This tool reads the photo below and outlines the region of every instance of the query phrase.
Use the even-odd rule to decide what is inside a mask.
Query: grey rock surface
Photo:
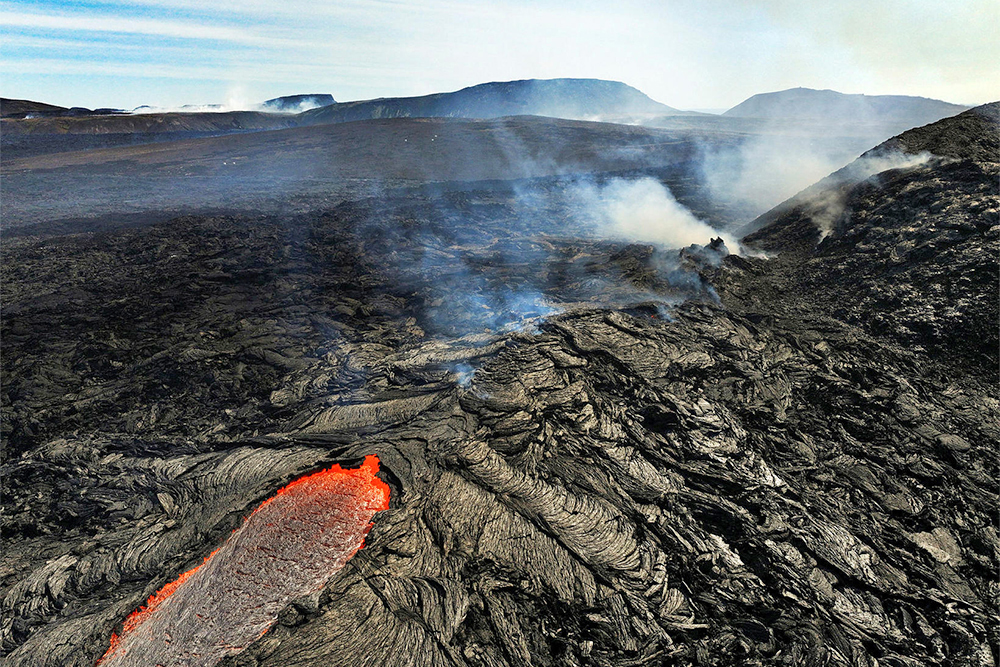
[[[390,509],[376,515],[364,548],[326,582],[318,597],[290,601],[271,630],[223,665],[894,665],[995,665],[998,654],[998,479],[996,161],[956,149],[955,155],[843,186],[846,204],[825,238],[815,214],[792,203],[746,241],[769,251],[771,259],[726,255],[718,244],[676,252],[576,236],[553,208],[543,235],[495,190],[355,201],[294,219],[204,216],[88,235],[19,239],[4,246],[4,479],[0,624],[4,665],[91,665],[106,651],[111,633],[148,595],[203,560],[252,510],[289,480],[337,462],[349,467],[376,453],[392,492]],[[978,146],[969,127],[938,127]],[[508,294],[538,293],[531,305]]]

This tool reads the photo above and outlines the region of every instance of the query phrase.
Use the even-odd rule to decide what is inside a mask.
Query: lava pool
[[[227,655],[241,652],[274,625],[281,610],[291,601],[316,592],[362,547],[375,513],[389,508],[389,487],[378,477],[379,459],[369,455],[358,469],[343,469],[338,465],[293,481],[262,503],[230,537],[200,565],[159,590],[125,620],[121,634],[113,634],[110,647],[98,664],[102,667],[116,667],[161,665],[165,667],[210,667]]]

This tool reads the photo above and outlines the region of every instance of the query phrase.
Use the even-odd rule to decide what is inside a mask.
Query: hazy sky
[[[973,104],[1000,99],[1000,0],[675,0],[608,2],[581,0],[501,0],[496,2],[363,0],[24,0],[0,3],[0,95],[70,105],[131,108],[142,104],[227,103],[238,106],[280,95],[327,91],[340,101],[453,90],[485,81],[529,78],[592,77],[625,81],[665,104],[683,108],[729,108],[752,94],[800,86],[877,94],[911,94]]]

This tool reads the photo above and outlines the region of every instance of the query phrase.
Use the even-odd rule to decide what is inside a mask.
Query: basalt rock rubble
[[[336,463],[352,467],[376,453],[392,495],[358,553],[314,596],[291,601],[261,638],[218,664],[234,667],[346,665],[425,666],[630,665],[992,666],[998,661],[998,342],[998,105],[988,105],[906,134],[875,150],[933,154],[929,160],[855,180],[842,179],[790,201],[755,224],[742,255],[720,241],[679,251],[574,234],[572,216],[540,195],[527,212],[514,191],[418,188],[397,195],[357,199],[301,216],[195,216],[98,232],[9,238],[3,247],[3,501],[0,636],[5,665],[94,665],[123,619],[154,592],[215,550],[253,509],[291,479]]]

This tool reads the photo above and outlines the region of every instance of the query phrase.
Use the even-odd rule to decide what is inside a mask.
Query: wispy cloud
[[[217,81],[266,82],[273,80],[273,72],[256,69],[252,67],[223,69],[209,65],[174,65],[162,63],[127,63],[105,62],[97,69],[96,73],[105,76],[129,77],[143,79],[163,79]],[[16,62],[0,61],[0,71],[10,73],[22,73],[26,71],[49,75],[95,75],[95,67],[92,62],[81,62],[59,58],[27,58]],[[307,63],[287,63],[280,65],[283,78],[290,83],[307,84],[316,81],[317,74],[328,71],[324,66]],[[348,66],[344,65],[344,76],[364,76],[382,72],[380,68],[361,65]]]
[[[372,18],[387,14],[425,15],[429,13],[436,14],[461,15],[471,13],[488,13],[509,11],[509,7],[504,9],[474,0],[341,0],[329,3],[318,3],[311,0],[286,0],[279,3],[272,0],[245,0],[240,2],[212,4],[209,11],[203,0],[90,0],[95,5],[129,10],[139,7],[153,8],[174,12],[180,11],[211,14],[217,16],[238,16],[281,17],[307,19],[328,16]]]
[[[77,14],[69,15],[0,11],[0,23],[6,27],[30,28],[50,30],[80,32],[98,32],[160,36],[185,39],[221,41],[248,44],[256,44],[262,41],[260,36],[244,29],[222,26],[156,19],[101,17],[90,17]]]
[[[100,75],[105,76],[126,77],[142,79],[164,79],[215,81],[225,81],[227,77],[225,72],[214,67],[176,66],[161,64],[143,64],[139,66],[134,64],[109,62],[102,65],[98,70]],[[92,75],[96,72],[93,64],[88,62],[76,62],[69,59],[47,58],[33,58],[16,61],[0,63],[0,71],[11,73],[27,71],[38,74],[51,75]]]
[[[241,25],[233,25],[234,21],[180,20],[159,17],[135,16],[95,15],[91,12],[68,12],[51,13],[23,12],[0,9],[0,24],[7,33],[32,32],[47,35],[89,35],[91,39],[100,39],[100,35],[138,36],[155,39],[162,38],[192,42],[224,44],[265,48],[287,52],[300,52],[321,47],[324,41],[311,42],[303,37],[310,31],[281,36],[280,26],[254,23],[252,28]]]
[[[211,68],[214,81],[259,82],[248,94],[272,96],[299,92],[300,81],[345,100],[452,90],[484,81],[520,78],[591,77],[626,81],[666,104],[680,108],[729,107],[758,92],[800,86],[877,94],[918,94],[969,103],[989,101],[1000,78],[1000,61],[994,27],[1000,7],[995,0],[948,3],[943,0],[886,0],[887,9],[864,0],[801,2],[793,0],[627,0],[610,4],[589,0],[498,0],[492,3],[470,0],[280,0],[244,0],[219,4],[195,0],[0,0],[0,24],[5,40],[2,56],[6,71],[21,75],[4,77],[5,94],[51,98],[52,103],[121,104],[124,100],[95,100],[100,91],[66,79],[56,81],[54,70],[106,75],[117,57],[117,70],[132,68],[115,89],[142,103],[155,96],[163,106],[188,102],[181,74],[187,66],[193,80]],[[147,65],[169,73],[178,83],[169,88],[151,86]],[[19,50],[11,37],[51,40],[50,51],[41,43]],[[65,60],[61,66],[37,59]]]

